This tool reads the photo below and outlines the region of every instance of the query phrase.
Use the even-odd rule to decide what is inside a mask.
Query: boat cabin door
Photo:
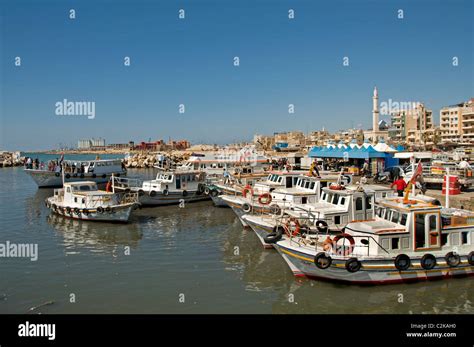
[[[181,189],[181,177],[180,175],[176,175],[175,178],[176,185],[176,189]]]
[[[439,248],[440,246],[441,233],[440,230],[440,219],[438,213],[416,212],[414,215],[414,240],[415,250],[424,249]]]
[[[292,188],[293,186],[293,177],[289,176],[287,176],[286,179],[286,188]]]
[[[365,220],[369,220],[374,218],[374,203],[373,199],[374,199],[373,195],[367,195],[363,196],[359,196],[355,197],[354,202],[354,220],[358,220],[360,221]]]

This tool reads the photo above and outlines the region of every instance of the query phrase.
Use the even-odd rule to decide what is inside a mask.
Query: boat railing
[[[143,182],[141,179],[135,178],[119,177],[113,176],[113,183],[114,189],[123,190],[134,188],[138,188],[142,187]]]

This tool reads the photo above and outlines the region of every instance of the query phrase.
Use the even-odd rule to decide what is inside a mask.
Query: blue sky
[[[254,133],[270,134],[276,131],[296,130],[309,131],[324,128],[335,130],[361,125],[365,129],[371,125],[372,89],[377,84],[381,100],[422,101],[432,110],[438,123],[440,107],[466,100],[474,96],[473,37],[473,1],[384,0],[372,1],[262,1],[201,0],[183,1],[21,1],[1,0],[0,77],[1,149],[39,150],[57,147],[60,143],[74,146],[79,138],[102,137],[109,143],[174,138],[209,143],[225,143],[251,139]],[[55,114],[55,103],[65,98],[71,101],[95,101],[96,117],[91,120],[84,116],[59,116]],[[177,19],[180,7],[187,11],[185,20]],[[123,66],[124,56],[131,57],[131,67]],[[69,20],[70,8],[76,9],[76,20]],[[19,55],[23,61],[21,67],[15,67],[14,60]],[[404,9],[404,20],[397,19],[397,9]],[[233,67],[233,56],[240,57],[240,67]],[[295,10],[295,20],[287,19],[290,8]],[[342,66],[343,56],[349,57],[350,66]],[[295,114],[287,114],[290,103],[295,105]],[[459,57],[459,67],[452,66],[453,56]],[[185,103],[186,113],[180,114],[177,107]]]

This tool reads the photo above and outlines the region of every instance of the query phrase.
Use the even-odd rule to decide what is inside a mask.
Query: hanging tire
[[[446,263],[451,267],[456,267],[460,264],[461,260],[460,256],[456,253],[452,252],[450,252],[445,255],[445,257]]]
[[[268,244],[273,244],[281,240],[283,233],[283,228],[281,227],[274,227],[272,232],[269,233],[263,237],[264,242]]]
[[[205,187],[204,193],[205,195],[209,195],[210,191],[209,187]]]
[[[314,260],[315,265],[320,269],[326,269],[330,267],[332,263],[332,258],[324,252],[320,252],[315,255]]]
[[[78,176],[77,173],[75,173],[71,176],[76,177]]]
[[[360,270],[362,266],[361,262],[356,258],[351,258],[347,260],[345,264],[345,267],[348,272],[354,273]]]
[[[71,177],[69,173],[65,175],[65,178],[68,179]]]
[[[92,178],[96,178],[98,176],[95,174],[96,173],[92,174]]]
[[[198,183],[198,188],[197,193],[198,191],[199,195],[203,194],[205,191],[205,187],[201,182],[199,185]]]
[[[468,262],[471,266],[474,266],[474,251],[472,251],[468,254],[467,258]]]
[[[164,196],[168,196],[169,194],[169,190],[168,189],[164,189],[162,193],[163,193]]]
[[[104,213],[104,208],[101,206],[100,206],[97,208],[97,212],[101,214]]]
[[[189,193],[185,190],[183,190],[182,195],[184,197],[186,197],[188,194]]]
[[[328,225],[326,221],[322,220],[317,220],[315,224],[318,231],[322,233],[326,233],[328,230]]]
[[[82,179],[86,176],[82,173],[80,175],[81,180]]]
[[[106,174],[103,174],[102,177],[104,180],[106,178]]]
[[[78,215],[80,214],[80,209],[79,208],[75,208],[74,211],[75,214]]]
[[[57,171],[55,174],[56,177],[59,177],[60,175],[59,171],[58,173]]]
[[[65,208],[66,211],[69,215],[71,213],[71,209],[69,206]]]
[[[431,254],[426,254],[421,258],[420,263],[423,269],[428,270],[429,270],[433,269],[436,265],[436,258]]]
[[[220,194],[219,193],[216,189],[212,189],[210,193],[211,197],[216,197]]]
[[[156,196],[156,191],[152,190],[149,192],[149,196],[153,197]]]
[[[110,213],[112,212],[112,208],[109,206],[108,205],[105,209],[105,212]]]
[[[409,256],[405,254],[400,254],[395,258],[394,263],[395,267],[400,271],[403,271],[408,270],[411,265],[411,260]]]
[[[251,204],[245,203],[242,205],[242,209],[245,213],[249,213],[252,209],[253,208],[249,205]]]
[[[305,224],[304,224],[300,226],[300,230],[299,232],[301,237],[303,237],[307,235],[307,234],[311,234],[311,231],[309,226]]]

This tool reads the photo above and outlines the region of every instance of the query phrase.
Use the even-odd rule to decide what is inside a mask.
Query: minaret
[[[378,92],[376,87],[374,88],[373,99],[373,131],[374,133],[379,131],[379,119],[378,100]]]

